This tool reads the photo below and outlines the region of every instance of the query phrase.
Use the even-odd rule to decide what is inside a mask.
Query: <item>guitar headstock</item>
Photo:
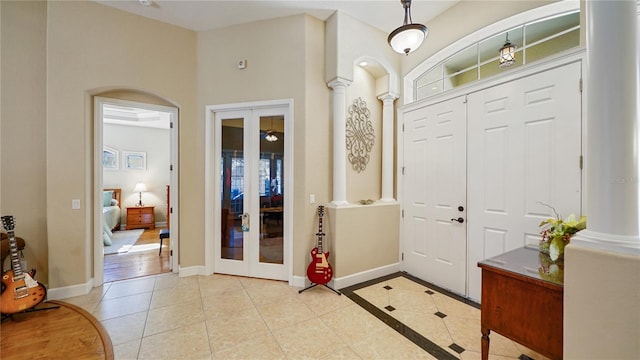
[[[318,207],[317,212],[319,217],[323,217],[325,211],[325,207],[321,205],[319,206]]]
[[[13,216],[9,215],[1,217],[4,228],[6,231],[10,231],[14,230],[14,220]]]

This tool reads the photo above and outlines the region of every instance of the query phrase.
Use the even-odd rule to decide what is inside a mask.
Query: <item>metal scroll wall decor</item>
[[[370,111],[367,107],[366,102],[358,97],[348,109],[349,116],[346,122],[346,147],[349,152],[348,158],[353,167],[358,173],[364,170],[370,159],[370,153],[373,147],[375,138],[373,126],[370,120]]]

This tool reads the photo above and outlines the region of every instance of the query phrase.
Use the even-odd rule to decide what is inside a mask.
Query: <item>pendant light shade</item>
[[[264,138],[266,141],[270,142],[274,142],[278,140],[278,138],[276,134],[276,132],[273,126],[273,117],[271,117],[271,124],[270,128],[266,131]]]
[[[510,43],[507,32],[505,44],[500,48],[499,53],[499,68],[505,68],[510,67],[516,63],[515,56],[516,46]]]
[[[400,0],[403,6],[405,13],[403,25],[392,31],[388,37],[388,42],[395,52],[408,55],[411,52],[415,51],[422,43],[428,34],[428,30],[425,25],[412,23],[410,8],[411,6],[411,0]]]

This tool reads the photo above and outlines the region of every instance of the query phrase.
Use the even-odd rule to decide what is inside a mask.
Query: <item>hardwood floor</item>
[[[163,243],[162,254],[158,255],[160,242],[159,237],[160,227],[153,230],[146,229],[135,244],[127,253],[121,254],[112,254],[104,256],[104,282],[109,282],[163,273],[171,271],[170,260],[170,243],[169,239],[164,239]]]
[[[106,330],[99,321],[82,308],[60,301],[47,301],[37,306],[36,309],[49,309],[32,312],[19,313],[3,319],[0,337],[0,351],[3,359],[77,359],[98,360],[114,358],[112,342]]]

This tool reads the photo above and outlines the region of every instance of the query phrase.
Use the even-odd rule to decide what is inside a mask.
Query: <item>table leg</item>
[[[489,350],[490,341],[489,337],[490,331],[488,328],[482,327],[481,330],[482,334],[481,347],[482,354],[481,352],[481,359],[484,360],[488,360]]]

